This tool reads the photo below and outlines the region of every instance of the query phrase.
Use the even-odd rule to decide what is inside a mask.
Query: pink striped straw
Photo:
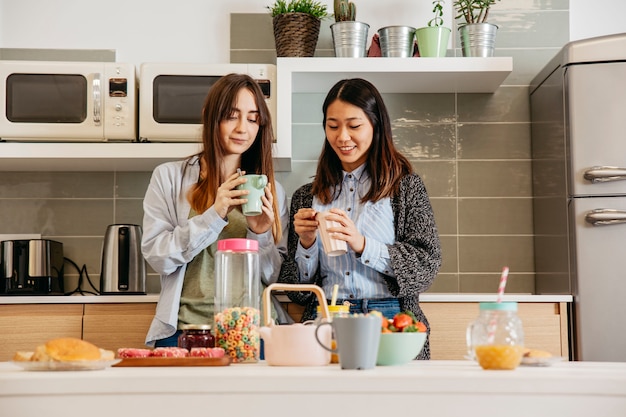
[[[502,271],[502,272],[499,285],[498,290],[497,302],[500,303],[502,300],[507,281],[508,277],[509,269],[506,265]]]
[[[501,304],[508,277],[509,269],[506,265],[502,271],[502,272],[498,289],[497,302]],[[496,329],[497,327],[497,323],[495,315],[493,316],[488,326],[488,343],[491,344],[494,342]]]

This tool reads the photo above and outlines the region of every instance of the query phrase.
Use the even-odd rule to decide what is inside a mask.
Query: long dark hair
[[[369,174],[371,181],[371,186],[369,190],[362,198],[362,202],[375,202],[383,198],[390,197],[396,193],[401,179],[405,176],[413,172],[410,162],[396,150],[393,141],[391,124],[388,112],[380,94],[374,85],[364,79],[354,78],[339,81],[333,86],[327,95],[323,104],[323,125],[325,129],[328,106],[337,100],[359,107],[365,114],[373,126],[373,139],[367,157],[365,170]],[[315,178],[313,182],[312,192],[324,205],[329,203],[341,192],[342,174],[342,165],[339,158],[326,139],[319,159]]]
[[[274,196],[274,204],[275,220],[272,230],[275,241],[279,241],[281,233],[280,219],[276,194],[275,180],[272,156],[272,148],[274,140],[271,116],[264,95],[256,81],[248,75],[232,73],[221,77],[210,89],[205,100],[202,113],[203,128],[202,133],[203,150],[199,154],[205,164],[206,170],[206,176],[200,179],[189,195],[189,201],[196,212],[202,213],[213,205],[219,187],[225,179],[221,175],[221,165],[226,153],[225,147],[220,139],[220,123],[232,115],[239,91],[245,88],[253,94],[259,112],[257,120],[259,129],[251,147],[241,155],[241,169],[249,174],[265,174],[272,185],[271,190]]]

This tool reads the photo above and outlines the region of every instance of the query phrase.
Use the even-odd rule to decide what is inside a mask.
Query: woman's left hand
[[[248,216],[246,217],[249,229],[256,234],[261,234],[266,232],[272,228],[275,218],[275,214],[273,208],[273,195],[271,191],[271,184],[269,183],[264,189],[265,195],[261,196],[262,204],[262,214],[255,216]]]
[[[345,241],[355,253],[360,254],[362,253],[365,247],[365,238],[357,229],[354,223],[344,210],[333,208],[328,211],[330,211],[331,215],[327,216],[326,219],[338,222],[342,225],[338,227],[327,228],[328,232],[332,233],[332,237],[336,239]]]

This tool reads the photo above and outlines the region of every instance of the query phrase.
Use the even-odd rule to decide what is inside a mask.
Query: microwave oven
[[[0,100],[0,139],[12,141],[35,141],[88,142],[137,139],[136,88],[135,65],[111,62],[13,61],[0,61],[0,86],[3,100]]]
[[[159,142],[197,142],[201,140],[202,126],[202,108],[207,94],[212,85],[221,77],[230,73],[244,73],[256,80],[264,94],[272,120],[274,135],[276,139],[276,66],[271,64],[252,64],[236,63],[220,64],[198,63],[144,63],[140,65],[139,78],[139,137],[140,141]]]

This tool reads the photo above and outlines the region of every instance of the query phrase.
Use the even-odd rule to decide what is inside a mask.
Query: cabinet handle
[[[585,171],[584,175],[584,179],[588,180],[593,183],[598,183],[623,180],[626,180],[626,168],[622,168],[610,166],[595,166]]]
[[[622,210],[610,209],[596,209],[588,212],[585,216],[585,221],[589,223],[594,226],[603,226],[608,225],[621,224],[626,223],[626,211]]]

